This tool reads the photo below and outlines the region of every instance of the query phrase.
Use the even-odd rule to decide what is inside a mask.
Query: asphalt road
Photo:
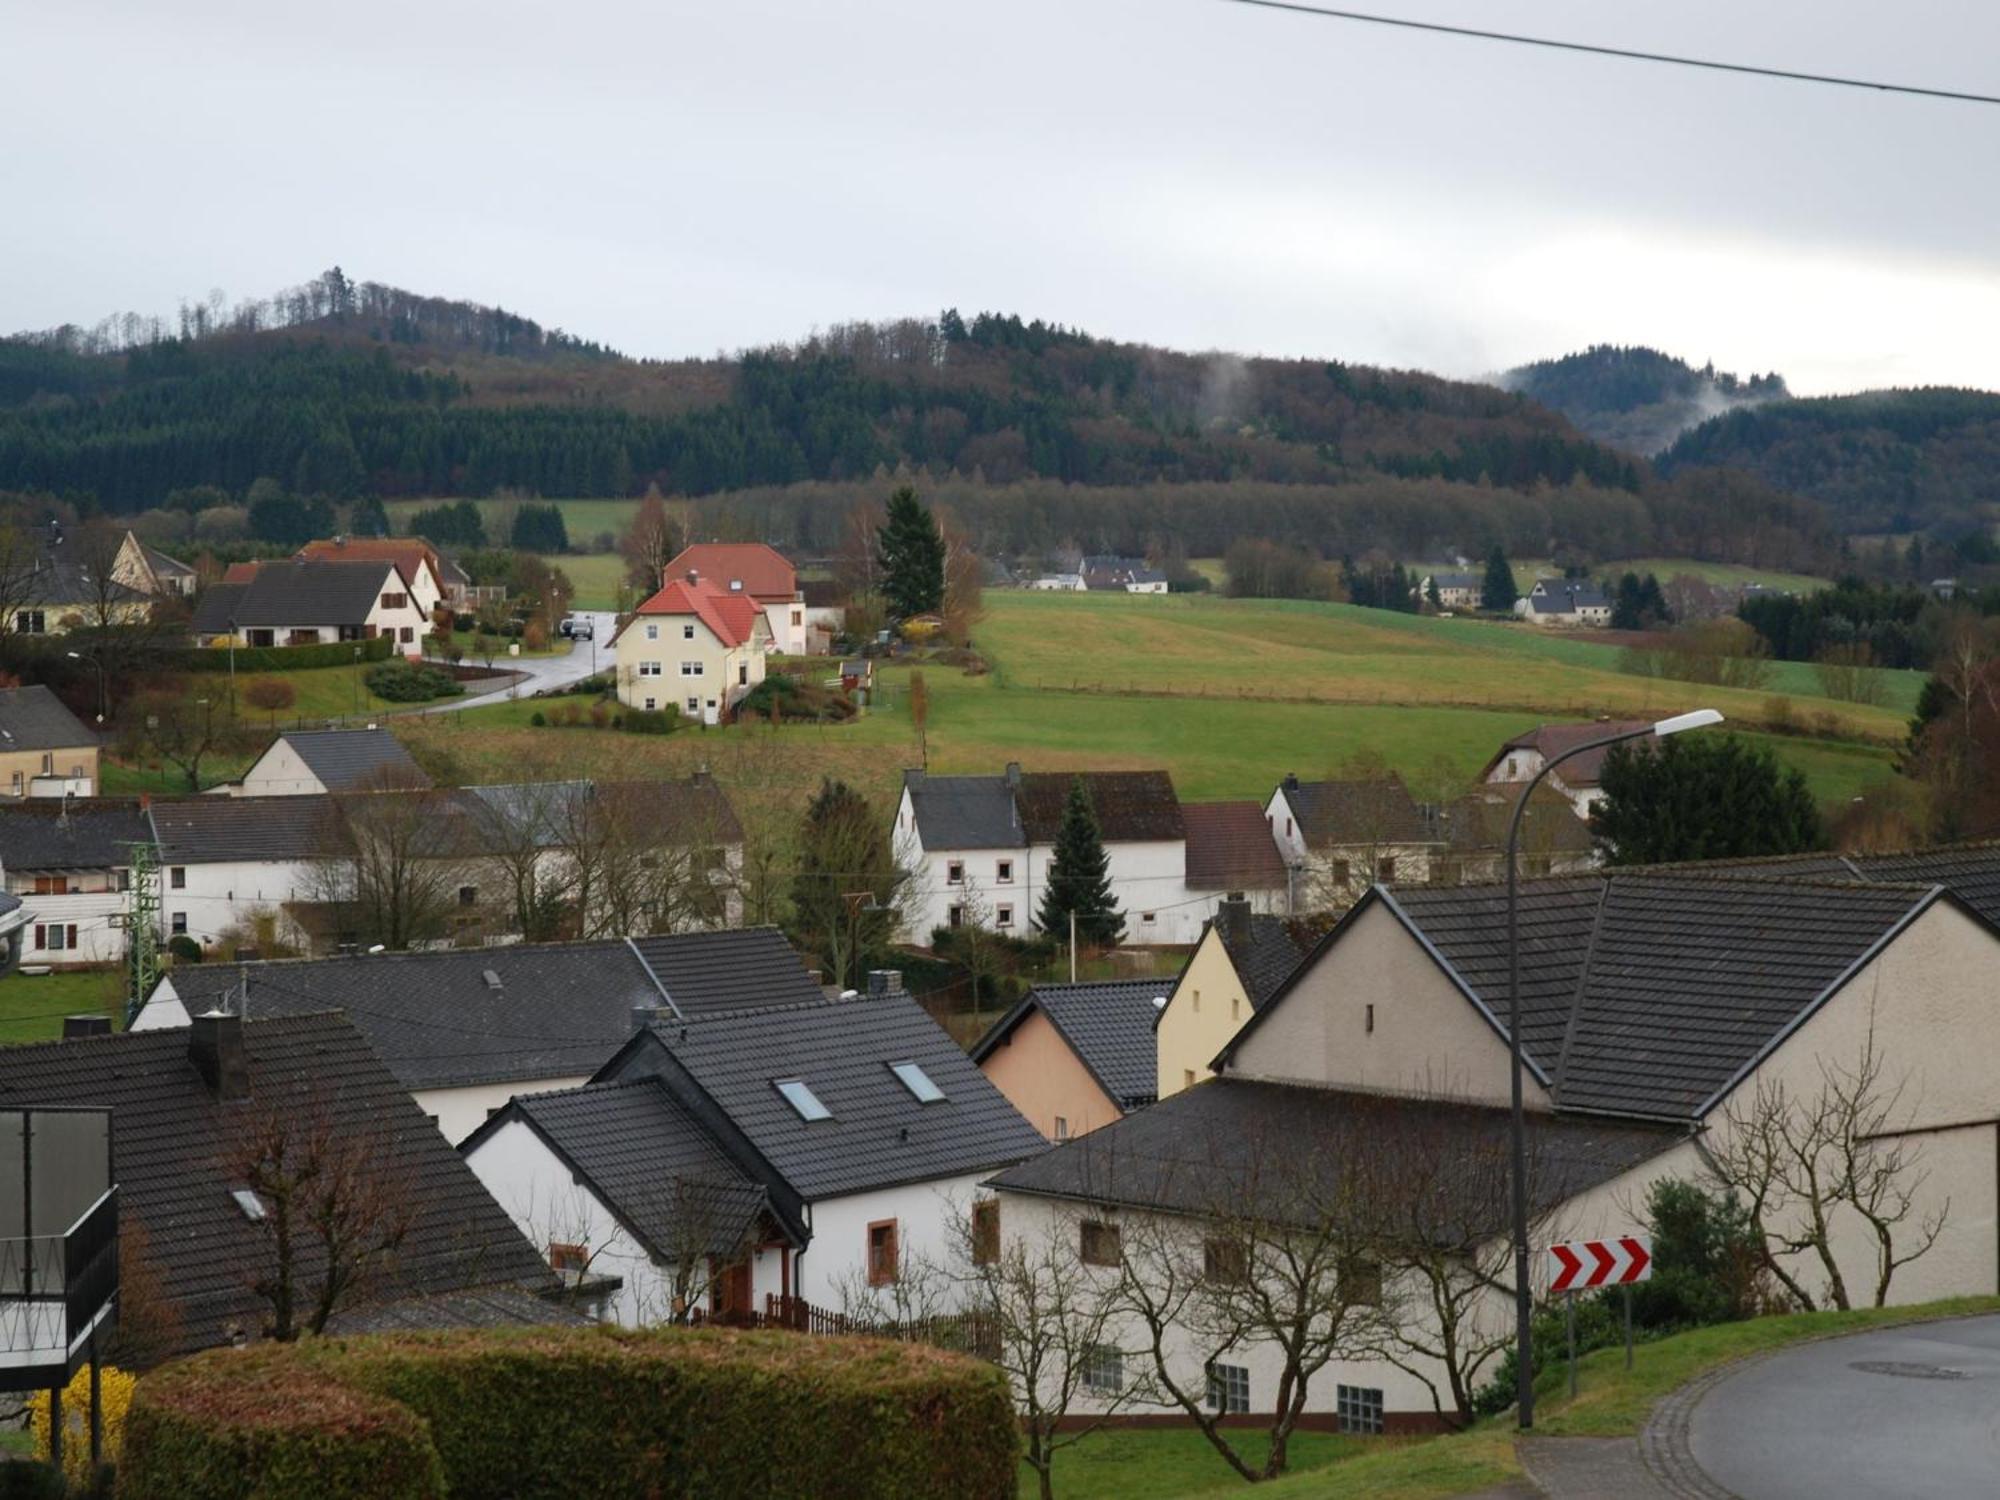
[[[473,697],[447,700],[426,708],[423,712],[450,712],[508,701],[590,676],[593,670],[593,642],[573,642],[566,655],[511,658],[495,657],[495,670],[523,671],[527,677],[508,689]],[[596,612],[589,614],[595,625],[595,662],[598,669],[608,668],[615,660],[607,645],[617,622],[613,612]]]
[[[1708,1475],[1744,1500],[1955,1500],[2000,1494],[2000,1317],[1989,1316],[1881,1331],[1805,1345],[1755,1363],[1716,1385],[1694,1410],[1690,1433],[1693,1456]]]

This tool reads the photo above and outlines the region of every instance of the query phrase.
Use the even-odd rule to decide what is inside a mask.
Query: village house
[[[257,1340],[269,1328],[274,1309],[255,1284],[274,1275],[269,1201],[249,1186],[238,1161],[252,1132],[266,1132],[305,1157],[315,1139],[356,1151],[366,1167],[344,1189],[347,1211],[405,1220],[398,1244],[337,1305],[328,1332],[576,1321],[558,1299],[558,1280],[450,1147],[426,1121],[348,1020],[327,1014],[250,1019],[233,1013],[199,1015],[191,1026],[171,1031],[93,1034],[89,1018],[65,1041],[0,1048],[0,1095],[11,1109],[108,1110],[123,1266],[119,1329],[130,1359],[142,1366],[197,1349]],[[307,1258],[294,1273],[300,1318],[309,1316],[320,1285],[317,1265]]]
[[[147,618],[155,596],[135,585],[139,577],[131,565],[128,547],[140,546],[128,531],[113,548],[107,535],[88,531],[68,531],[56,521],[41,530],[40,540],[24,577],[17,579],[11,626],[14,633],[24,635],[66,634],[78,628],[137,624]]]
[[[1037,576],[1028,586],[1032,591],[1057,592],[1084,592],[1088,586],[1083,574],[1072,572],[1059,572]]]
[[[307,796],[368,790],[405,789],[430,786],[430,779],[389,731],[373,725],[356,728],[288,731],[278,736],[231,787],[231,794],[244,797]]]
[[[613,638],[619,701],[628,707],[649,711],[676,709],[691,721],[715,726],[731,714],[736,703],[765,678],[765,661],[772,639],[766,611],[748,594],[723,589],[707,578],[670,581],[638,607]]]
[[[625,1283],[613,1309],[622,1322],[658,1322],[684,1300],[718,1316],[776,1315],[791,1305],[860,1313],[895,1298],[904,1275],[951,1258],[957,1221],[971,1212],[977,1185],[989,1172],[1039,1151],[1043,1140],[890,974],[879,974],[865,997],[709,1014],[690,1023],[650,1017],[586,1087],[513,1101],[461,1146],[467,1162],[533,1238],[558,1225],[552,1252],[558,1260],[616,1266]],[[689,1262],[723,1261],[710,1275]]]
[[[194,568],[141,541],[134,532],[127,530],[120,543],[112,568],[112,577],[134,592],[153,599],[190,597],[197,591],[199,580]]]
[[[326,797],[284,795],[232,797],[207,796],[154,800],[146,813],[161,872],[160,912],[169,936],[184,935],[218,957],[236,957],[221,947],[226,935],[254,947],[260,924],[267,926],[273,942],[305,948],[312,942],[309,924],[300,925],[305,909],[326,897],[328,864],[349,852],[344,830]]]
[[[1228,899],[1243,898],[1257,911],[1280,913],[1292,911],[1292,873],[1260,804],[1248,801],[1180,804],[1186,835],[1186,887],[1191,894],[1213,894],[1214,907],[1204,910],[1197,904],[1193,909],[1206,919]]]
[[[271,647],[369,641],[386,635],[408,657],[418,657],[432,624],[398,565],[388,561],[313,559],[259,563],[246,581],[225,581],[211,585],[199,598],[191,628],[197,646]]]
[[[1433,589],[1437,595],[1438,606],[1446,610],[1477,609],[1483,604],[1484,582],[1482,575],[1468,572],[1439,572],[1425,575],[1419,586],[1419,598],[1428,603]]]
[[[1012,762],[1000,776],[934,776],[922,771],[906,771],[894,829],[899,856],[913,872],[913,900],[905,922],[910,940],[924,943],[935,928],[974,925],[1014,936],[1033,929],[1069,790],[1080,779],[1092,803],[1107,857],[1112,893],[1125,919],[1125,942],[1137,944],[1192,943],[1214,898],[1210,893],[1190,894],[1187,884],[1186,831],[1171,777],[1163,771],[1025,773]]]
[[[91,796],[97,787],[101,741],[44,685],[26,685],[0,689],[0,800]]]
[[[1450,801],[1421,808],[1441,847],[1432,852],[1429,883],[1439,885],[1488,883],[1504,879],[1506,841],[1520,791],[1505,783],[1484,784]],[[1578,817],[1566,793],[1545,783],[1536,789],[1531,803],[1522,816],[1518,841],[1519,869],[1526,876],[1583,873],[1604,862],[1586,819]]]
[[[1148,567],[1144,560],[1113,556],[1090,556],[1083,559],[1081,573],[1084,587],[1090,591],[1138,594],[1165,594],[1169,592],[1169,583],[1164,573]]]
[[[1710,1181],[1764,1120],[1814,1115],[1844,1078],[1868,1101],[1869,1131],[1852,1148],[1894,1172],[1912,1213],[1889,1231],[1906,1252],[1936,1228],[1931,1248],[1898,1268],[1887,1295],[1892,1305],[1995,1292],[2000,1258],[2000,1084],[1965,1040],[2000,1024],[2000,929],[1943,886],[1787,879],[1692,869],[1529,881],[1522,888],[1521,1041],[1525,1059],[1536,1242],[1632,1232],[1656,1181]],[[1295,1205],[1374,1194],[1381,1209],[1422,1211],[1425,1233],[1376,1231],[1352,1299],[1400,1319],[1436,1348],[1427,1277],[1457,1277],[1505,1260],[1506,1119],[1509,1090],[1506,893],[1498,887],[1416,890],[1371,889],[1212,1060],[1218,1077],[994,1178],[1004,1235],[1082,1237],[1085,1262],[1118,1265],[1147,1245],[1201,1245],[1236,1222],[1279,1219],[1294,1233],[1314,1233]],[[1388,1431],[1434,1425],[1449,1415],[1447,1371],[1430,1356],[1389,1362],[1358,1343],[1313,1379],[1306,1410],[1348,1431]],[[1273,1345],[1247,1338],[1216,1359],[1210,1399],[1251,1414],[1270,1412],[1279,1368]],[[1830,1221],[1827,1252],[1852,1288],[1872,1287],[1878,1249],[1872,1228],[1846,1203],[1821,1204]],[[1511,1298],[1472,1281],[1460,1332],[1500,1348],[1512,1316]],[[1774,1264],[1805,1294],[1824,1299],[1830,1274],[1814,1253],[1778,1250]],[[1197,1390],[1204,1375],[1194,1330],[1174,1324],[1168,1354]],[[1773,1210],[1772,1235],[1789,1234],[1810,1207],[1794,1202]]]
[[[178,967],[161,980],[133,1022],[133,1030],[186,1026],[191,1016],[219,1006],[262,1017],[342,1010],[446,1139],[459,1143],[512,1097],[581,1086],[631,1038],[638,1010],[674,1021],[698,1020],[709,1013],[818,1002],[824,995],[778,929],[766,927],[472,949],[399,952],[276,962],[216,963]]]
[[[151,845],[152,835],[143,803],[136,799],[66,799],[15,804],[0,808],[0,879],[27,912],[21,959],[28,967],[78,967],[117,962],[127,953],[126,915],[136,846]]]
[[[1491,786],[1519,785],[1533,780],[1547,764],[1587,741],[1606,738],[1645,727],[1644,722],[1599,720],[1581,723],[1544,724],[1506,741],[1480,772],[1479,781]],[[1544,782],[1568,799],[1579,818],[1587,819],[1603,795],[1600,781],[1609,746],[1578,753],[1550,774]],[[1630,753],[1643,753],[1644,740],[1628,746]]]
[[[1036,985],[971,1048],[971,1060],[1047,1140],[1061,1142],[1103,1126],[1155,1100],[1154,1023],[1170,985],[1161,978]]]
[[[1304,951],[1289,919],[1256,911],[1249,900],[1236,896],[1222,903],[1152,1020],[1157,1097],[1163,1099],[1212,1076],[1211,1061],[1297,967]]]
[[[1514,613],[1538,626],[1585,627],[1603,627],[1609,624],[1612,604],[1598,585],[1590,580],[1543,578],[1535,581],[1528,593],[1517,600]]]
[[[1263,812],[1270,832],[1292,874],[1295,909],[1338,909],[1355,900],[1374,882],[1419,886],[1431,880],[1431,865],[1442,844],[1438,831],[1428,824],[1399,776],[1305,782],[1288,773],[1266,804]]]
[[[763,614],[768,635],[765,649],[787,655],[827,654],[830,634],[839,628],[838,613],[825,589],[815,589],[816,603],[810,603],[799,583],[794,565],[775,549],[763,543],[694,543],[685,548],[663,569],[663,585],[679,582],[697,586],[706,583],[729,595],[750,599]]]
[[[369,538],[339,536],[308,542],[295,556],[299,561],[374,562],[393,564],[408,585],[411,602],[428,620],[447,596],[441,559],[431,544],[417,537]]]

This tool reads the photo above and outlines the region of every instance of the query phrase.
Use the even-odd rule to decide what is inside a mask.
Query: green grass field
[[[633,499],[570,499],[533,502],[555,504],[561,511],[570,546],[588,550],[602,532],[622,533],[629,524],[640,501]],[[418,511],[441,504],[453,504],[457,501],[430,499],[402,499],[385,502],[393,530],[400,534],[407,531],[412,516]],[[490,531],[495,515],[512,509],[521,502],[501,499],[475,500]],[[499,546],[507,545],[508,537],[489,535],[489,543]]]
[[[63,1016],[74,1014],[101,1014],[113,1016],[115,1025],[122,1023],[125,995],[123,973],[117,970],[71,970],[33,976],[16,973],[0,979],[0,1044],[53,1039],[61,1036]]]
[[[561,556],[549,559],[568,576],[576,591],[573,608],[591,610],[610,610],[616,607],[618,590],[625,578],[625,560],[616,553],[586,553]]]

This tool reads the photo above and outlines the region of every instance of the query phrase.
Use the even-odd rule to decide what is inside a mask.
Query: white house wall
[[[844,1294],[866,1281],[868,1225],[888,1220],[897,1222],[899,1254],[905,1268],[927,1262],[934,1267],[951,1268],[958,1248],[954,1230],[956,1216],[966,1215],[989,1171],[974,1174],[820,1200],[810,1204],[811,1241],[800,1262],[797,1293],[816,1306],[841,1311]]]
[[[456,1146],[515,1096],[579,1087],[588,1082],[588,1076],[572,1076],[413,1090],[412,1098],[437,1125],[446,1138]]]
[[[281,932],[290,926],[281,909],[285,902],[322,900],[325,896],[323,866],[313,861],[231,861],[165,867],[161,879],[161,919],[164,932],[172,933],[175,916],[185,917],[187,934],[205,947],[215,944],[230,929],[246,930],[255,916],[266,911],[278,917]],[[172,887],[173,870],[184,870],[184,888]]]
[[[122,925],[130,899],[126,893],[110,892],[59,895],[18,894],[27,917],[20,960],[23,964],[65,967],[110,963],[122,959],[128,950],[126,929]],[[35,946],[35,926],[75,925],[77,946],[58,950]]]

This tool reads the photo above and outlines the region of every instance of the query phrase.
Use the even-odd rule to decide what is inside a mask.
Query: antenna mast
[[[129,1028],[159,980],[158,922],[160,905],[159,870],[154,844],[136,841],[132,845],[131,876],[127,916],[129,993],[125,1025]]]

